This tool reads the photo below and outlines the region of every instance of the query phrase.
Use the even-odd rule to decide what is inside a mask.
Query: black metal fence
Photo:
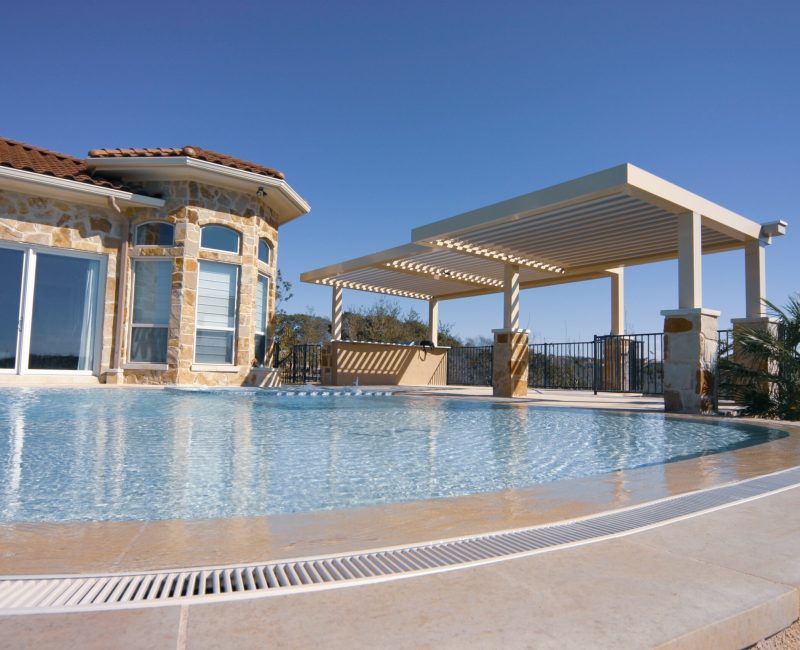
[[[302,384],[319,382],[321,378],[320,355],[321,345],[315,344],[300,344],[293,346],[289,354],[280,361],[281,377],[284,384]]]
[[[586,342],[562,343],[545,343],[529,345],[529,360],[528,387],[585,390],[592,390],[594,386],[594,341]]]
[[[719,362],[728,359],[732,359],[734,354],[734,338],[732,329],[718,330],[718,351],[717,376],[716,380],[717,384],[717,391],[716,395],[717,399],[729,400],[733,398],[732,392],[722,385],[721,378],[720,367]]]
[[[449,349],[447,360],[447,385],[492,385],[493,359],[493,346],[489,346],[467,347],[457,347]]]
[[[597,392],[634,392],[648,394],[663,394],[663,333],[644,334],[596,336],[593,341],[558,343],[537,343],[529,345],[528,386],[534,388],[593,390]],[[448,385],[491,385],[493,346],[452,348],[448,353]]]
[[[594,388],[595,392],[632,392],[646,394],[663,394],[663,383],[664,333],[658,332],[642,334],[596,336],[594,340],[595,359],[594,368],[595,383]]]

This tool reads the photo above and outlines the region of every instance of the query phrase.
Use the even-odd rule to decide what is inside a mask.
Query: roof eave
[[[310,206],[285,180],[234,168],[186,156],[172,156],[168,157],[126,157],[110,158],[98,157],[85,159],[88,165],[101,172],[114,172],[125,178],[145,180],[193,180],[242,192],[255,194],[262,187],[267,193],[267,202],[276,214],[279,225],[283,225],[309,212]],[[270,193],[270,188],[276,191]]]
[[[0,186],[28,194],[40,194],[56,198],[60,198],[82,203],[98,205],[106,205],[109,199],[113,199],[119,205],[123,207],[133,207],[154,208],[161,207],[165,204],[164,200],[121,190],[29,171],[0,166]]]

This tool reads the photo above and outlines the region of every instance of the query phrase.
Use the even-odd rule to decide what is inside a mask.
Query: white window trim
[[[270,317],[269,306],[270,284],[272,280],[271,276],[262,272],[258,272],[257,277],[257,289],[261,279],[262,278],[266,279],[267,285],[266,295],[264,299],[264,322],[260,324],[263,329],[259,330],[259,323],[256,324],[255,332],[255,336],[263,335],[265,339],[265,349],[264,358],[256,361],[260,364],[266,364],[267,353],[269,348],[267,335]]]
[[[172,262],[174,258],[167,256],[132,256],[130,266],[131,274],[131,288],[128,309],[130,315],[126,337],[127,343],[126,357],[127,359],[126,367],[132,364],[142,368],[143,365],[152,366],[163,366],[165,370],[168,366],[166,360],[163,362],[141,362],[131,360],[132,344],[132,334],[134,328],[166,328],[169,334],[170,321],[166,325],[144,324],[138,324],[134,323],[134,305],[136,286],[136,266],[137,262],[162,262],[167,261]],[[171,300],[170,301],[170,314],[172,313]],[[172,265],[174,270],[174,262]]]
[[[265,237],[261,237],[258,239],[257,260],[261,263],[271,267],[274,256],[274,249],[273,245],[271,241]],[[260,245],[262,242],[266,244],[268,251],[268,258],[266,262],[260,259]]]
[[[238,368],[235,362],[236,360],[237,348],[236,343],[239,320],[238,316],[239,302],[239,296],[241,280],[241,265],[237,264],[213,260],[204,260],[198,260],[198,271],[196,275],[195,293],[197,297],[196,304],[199,302],[200,292],[199,284],[200,280],[200,269],[203,263],[222,264],[236,268],[236,279],[234,295],[234,326],[229,328],[198,327],[197,318],[195,312],[193,355],[193,362],[191,366],[191,370],[219,371],[225,372],[232,368]],[[199,328],[208,331],[227,331],[233,333],[232,350],[232,361],[228,364],[219,364],[196,362],[197,344],[197,334]]]
[[[133,241],[132,246],[136,248],[171,248],[175,246],[175,225],[177,224],[168,221],[158,220],[151,220],[143,222],[134,225],[133,230]],[[168,245],[160,244],[138,244],[136,243],[138,227],[154,223],[157,224],[164,224],[172,226],[173,230],[173,234],[172,243]]]
[[[242,241],[242,233],[234,228],[221,224],[211,223],[200,225],[200,249],[238,255],[241,255]],[[203,238],[203,229],[208,227],[215,227],[229,230],[237,235],[237,247],[236,251],[232,251],[205,246],[202,244]]]
[[[16,369],[0,369],[0,373],[14,375],[57,375],[80,376],[100,376],[105,312],[105,296],[106,292],[108,259],[108,255],[47,246],[2,240],[0,244],[0,248],[20,250],[24,253],[17,346]],[[29,369],[30,340],[33,311],[36,260],[38,254],[50,254],[99,261],[95,303],[95,337],[92,370]]]

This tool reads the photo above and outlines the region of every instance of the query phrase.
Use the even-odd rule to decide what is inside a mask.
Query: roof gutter
[[[7,181],[11,184],[18,187],[22,185],[31,184],[48,189],[55,193],[59,192],[78,193],[102,202],[113,201],[124,206],[154,208],[164,206],[165,200],[137,194],[122,190],[94,185],[87,183],[6,167],[0,167],[0,182]]]

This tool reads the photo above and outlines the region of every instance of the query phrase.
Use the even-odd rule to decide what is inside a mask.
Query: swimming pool
[[[84,389],[14,389],[0,389],[0,522],[196,519],[312,511],[490,492],[662,463],[754,445],[786,436],[784,432],[759,426],[666,418],[658,414],[632,414],[431,397],[278,394],[261,390],[195,392],[130,388]]]

